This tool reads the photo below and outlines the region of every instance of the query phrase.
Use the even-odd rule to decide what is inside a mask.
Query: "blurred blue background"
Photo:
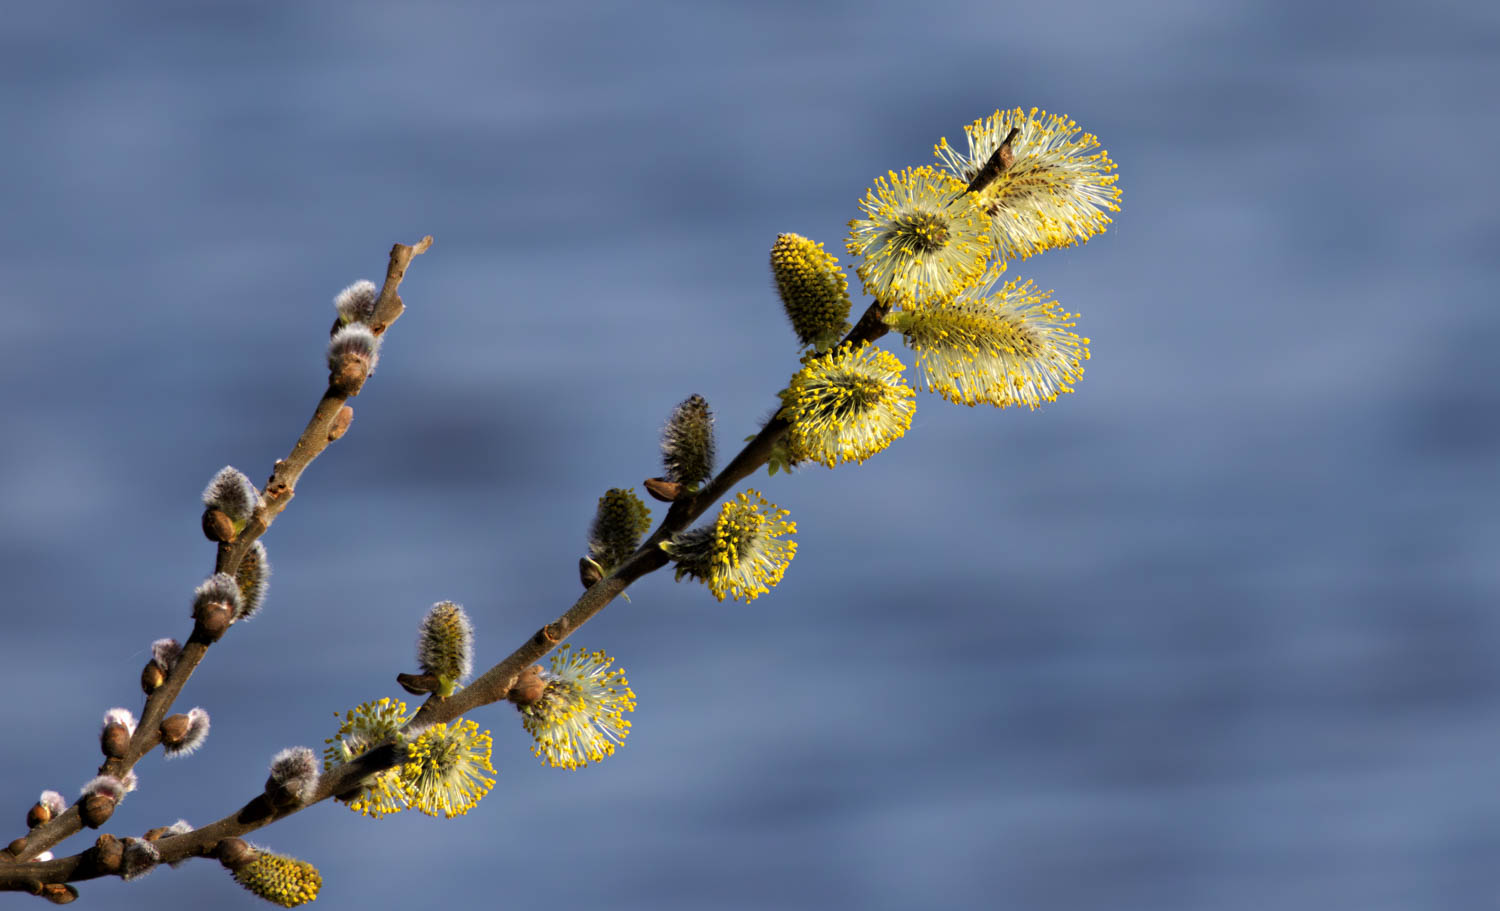
[[[1076,393],[1039,412],[961,408],[924,394],[909,436],[867,464],[752,481],[799,523],[800,552],[779,589],[751,604],[716,604],[702,587],[650,576],[574,638],[618,657],[640,698],[633,735],[612,759],[575,773],[541,769],[511,708],[488,710],[500,783],[474,813],[447,823],[409,813],[374,823],[327,803],[258,833],[256,841],[315,862],[326,877],[319,908],[539,905],[638,908],[1406,909],[1491,907],[1499,853],[1500,545],[1496,170],[1500,13],[1491,3],[775,4],[180,3],[17,5],[0,28],[0,193],[0,487],[1,657],[14,690],[0,705],[8,842],[41,787],[73,795],[97,766],[97,719],[110,705],[140,706],[136,680],[151,639],[189,632],[188,600],[214,555],[199,533],[199,490],[227,462],[261,481],[295,438],[322,388],[331,296],[356,277],[381,278],[390,244],[436,236],[402,288],[407,305],[344,439],[315,463],[266,540],[276,572],[266,610],[215,648],[179,704],[209,709],[214,734],[191,760],[141,762],[142,785],[106,828],[123,836],[179,818],[210,822],[258,791],[273,751],[329,737],[338,711],[397,690],[419,616],[436,599],[460,600],[475,617],[485,667],[572,603],[585,529],[600,492],[657,474],[656,431],[675,403],[698,391],[716,408],[723,450],[757,427],[796,361],[766,265],[777,232],[799,231],[842,253],[846,222],[875,174],[931,160],[933,142],[999,107],[1038,106],[1076,118],[1119,162],[1124,210],[1105,236],[1011,266],[1080,313],[1095,354]],[[260,906],[212,863],[82,886],[92,907]]]

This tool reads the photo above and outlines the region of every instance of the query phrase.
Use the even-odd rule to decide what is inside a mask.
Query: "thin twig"
[[[232,545],[221,545],[217,548],[215,571],[233,573],[255,540],[262,535],[293,497],[295,485],[304,470],[330,443],[329,430],[348,397],[359,393],[357,389],[348,394],[338,393],[330,386],[319,402],[312,417],[286,459],[278,460],[254,513]],[[98,773],[123,778],[139,760],[159,743],[159,726],[211,644],[195,636],[189,638],[162,685],[149,695],[125,756],[105,761]],[[404,308],[398,290],[411,259],[429,249],[433,240],[429,235],[414,245],[395,244],[391,250],[386,278],[375,308],[372,329],[381,334],[400,316]],[[0,867],[8,860],[26,861],[81,830],[83,823],[76,803],[59,816],[29,831],[19,852],[0,858]],[[0,889],[6,888],[4,876],[0,876]]]

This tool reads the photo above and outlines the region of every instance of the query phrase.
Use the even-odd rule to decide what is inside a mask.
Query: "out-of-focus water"
[[[651,576],[575,637],[618,657],[640,698],[629,742],[609,761],[573,774],[541,769],[509,708],[481,714],[495,733],[496,792],[465,818],[366,820],[325,804],[259,833],[256,840],[318,864],[327,908],[452,904],[710,908],[1382,909],[1490,907],[1497,895],[1500,650],[1496,248],[1493,87],[1500,79],[1500,15],[1479,5],[1055,4],[1046,7],[630,4],[509,8],[454,4],[73,4],[18,8],[0,29],[3,204],[0,208],[0,548],[9,698],[0,703],[9,841],[41,787],[72,794],[94,772],[98,715],[139,701],[134,684],[152,638],[187,635],[189,592],[213,563],[198,530],[198,490],[226,462],[261,480],[297,435],[320,390],[329,298],[355,277],[379,278],[390,243],[437,237],[402,287],[409,310],[392,331],[349,435],[315,464],[266,540],[277,573],[264,614],[217,646],[180,703],[212,712],[213,736],[192,760],[141,763],[142,785],[106,828],[119,834],[225,815],[258,790],[272,752],[330,736],[335,712],[395,691],[419,616],[433,600],[458,599],[476,618],[482,664],[497,660],[577,596],[575,562],[598,494],[656,473],[656,432],[674,403],[697,391],[716,407],[723,448],[756,429],[796,361],[765,264],[775,234],[796,230],[836,250],[872,176],[927,160],[934,141],[1002,105],[1061,110],[1098,135],[1120,166],[1125,211],[1089,245],[1011,264],[1081,314],[1095,354],[1077,393],[1035,414],[960,408],[923,395],[909,436],[867,464],[753,481],[798,522],[800,550],[781,587],[752,604],[716,604],[701,587]],[[83,884],[95,908],[255,902],[208,862],[136,881]]]

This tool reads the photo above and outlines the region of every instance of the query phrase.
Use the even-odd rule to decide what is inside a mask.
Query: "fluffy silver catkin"
[[[243,522],[249,518],[259,500],[259,493],[251,481],[243,473],[231,466],[225,466],[213,478],[203,492],[202,499],[205,507],[219,509],[236,522]]]

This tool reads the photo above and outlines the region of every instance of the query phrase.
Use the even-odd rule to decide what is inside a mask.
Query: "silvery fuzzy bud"
[[[138,838],[128,837],[123,840],[121,874],[123,879],[128,882],[139,878],[151,872],[160,862],[160,852],[150,841]]]
[[[218,572],[195,589],[192,615],[196,622],[195,633],[210,642],[217,641],[239,613],[243,603],[238,584],[233,576]]]
[[[124,779],[102,774],[89,781],[81,790],[81,798],[79,804],[80,814],[83,821],[89,828],[97,828],[109,819],[118,804],[128,792],[134,789],[134,775],[130,774]]]
[[[265,547],[260,540],[255,540],[243,558],[235,575],[236,582],[241,596],[241,603],[234,616],[234,621],[248,620],[258,611],[264,600],[271,571]]]
[[[316,791],[320,772],[318,760],[311,749],[304,747],[292,747],[280,751],[273,757],[265,789],[274,806],[281,808],[308,803]]]
[[[346,396],[356,395],[364,382],[373,372],[378,363],[380,340],[369,327],[361,323],[352,323],[338,330],[330,340],[327,350],[327,356],[330,372],[330,388]]]
[[[152,656],[152,661],[157,664],[165,671],[169,671],[181,652],[181,646],[174,638],[164,638],[153,641],[151,646]]]
[[[650,511],[635,493],[629,489],[613,488],[599,499],[596,514],[589,532],[589,556],[607,573],[633,552],[650,525]]]
[[[351,406],[344,404],[336,415],[328,430],[328,438],[330,442],[340,439],[347,431],[352,424],[353,410]]]
[[[259,493],[247,476],[231,466],[226,466],[215,475],[203,492],[202,500],[206,508],[220,510],[240,528],[250,517],[258,503]]]
[[[714,417],[703,396],[692,395],[675,408],[662,433],[661,446],[665,474],[664,481],[677,483],[692,490],[713,476],[715,457]]]
[[[362,279],[353,283],[341,291],[333,300],[338,316],[338,325],[347,325],[353,323],[367,323],[373,317],[378,299],[378,290],[372,281]]]

